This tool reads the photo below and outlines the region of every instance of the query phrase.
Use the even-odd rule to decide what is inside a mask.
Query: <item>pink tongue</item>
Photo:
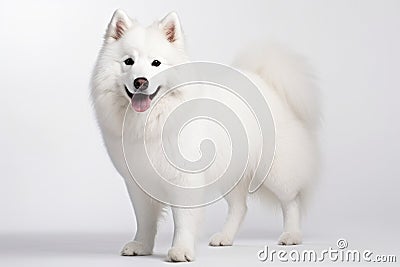
[[[151,101],[148,95],[139,94],[135,94],[132,99],[132,106],[136,112],[143,112],[147,110],[150,106],[150,103]]]

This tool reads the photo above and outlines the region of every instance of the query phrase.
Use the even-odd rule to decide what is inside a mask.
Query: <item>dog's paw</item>
[[[124,246],[121,252],[121,255],[124,256],[139,256],[150,255],[152,254],[152,250],[147,247],[142,243],[137,241],[131,241]]]
[[[173,247],[168,251],[167,260],[167,261],[174,262],[189,262],[194,261],[194,251],[187,248],[181,247]]]
[[[302,236],[300,232],[283,232],[280,237],[278,243],[280,245],[297,245],[302,243]]]
[[[221,233],[220,232],[215,234],[211,237],[209,244],[211,246],[232,246],[233,243],[233,239],[229,236],[227,234]]]

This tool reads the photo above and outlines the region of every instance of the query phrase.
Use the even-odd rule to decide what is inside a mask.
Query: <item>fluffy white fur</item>
[[[171,13],[161,20],[148,27],[144,27],[128,17],[122,10],[116,10],[106,32],[105,39],[94,70],[91,86],[93,103],[106,148],[114,165],[125,181],[136,214],[137,230],[134,240],[125,245],[121,255],[148,255],[152,253],[157,227],[157,222],[164,205],[156,201],[140,190],[131,178],[124,161],[121,145],[121,130],[124,113],[131,100],[125,91],[124,84],[127,80],[139,77],[150,77],[170,66],[188,62],[180,23],[176,13]],[[260,190],[260,194],[273,194],[281,203],[284,222],[283,232],[278,242],[283,245],[301,244],[300,209],[303,195],[316,175],[318,160],[318,152],[315,134],[319,120],[318,93],[310,69],[298,55],[276,45],[257,45],[245,49],[235,62],[235,66],[243,71],[261,88],[272,110],[276,128],[276,146],[275,159],[270,173]],[[246,200],[250,174],[255,168],[259,140],[250,141],[250,167],[246,177],[226,197],[229,207],[228,217],[221,231],[211,238],[210,245],[215,246],[231,245],[247,210]],[[167,256],[170,261],[193,261],[195,254],[195,243],[200,209],[183,209],[172,207],[175,231],[172,246]],[[154,109],[155,119],[149,122],[150,135],[145,140],[150,140],[149,152],[156,159],[155,164],[167,171],[176,183],[186,185],[191,183],[191,179],[172,169],[161,159],[157,158],[161,146],[158,130],[168,115],[168,110],[177,105],[187,98],[184,91],[178,91],[159,103]],[[136,112],[127,120],[126,133],[133,157],[140,161],[140,155],[135,155],[135,146],[143,141],[142,131],[146,112]],[[200,181],[206,181],[212,178],[214,170],[199,177]],[[239,112],[242,108],[226,96],[220,95],[224,100],[233,103]],[[248,127],[254,127],[254,121],[243,115]],[[130,57],[134,59],[134,64],[128,67],[123,61]],[[151,65],[154,58],[162,62],[158,68]],[[183,142],[188,145],[196,141],[188,137]],[[251,138],[256,133],[249,133]]]

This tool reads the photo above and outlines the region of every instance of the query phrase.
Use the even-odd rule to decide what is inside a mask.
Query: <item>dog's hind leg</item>
[[[300,226],[300,199],[298,196],[293,199],[289,201],[281,201],[282,211],[283,212],[284,230],[279,239],[278,244],[283,245],[293,245],[300,244],[302,241]]]
[[[242,188],[239,184],[233,191],[228,194],[225,198],[228,204],[228,215],[225,223],[221,231],[213,235],[209,243],[210,246],[231,246],[235,237],[246,214],[247,210],[247,193],[246,188]]]

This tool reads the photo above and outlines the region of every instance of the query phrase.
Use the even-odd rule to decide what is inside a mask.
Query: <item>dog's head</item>
[[[150,81],[151,77],[171,66],[186,62],[187,58],[184,47],[184,41],[182,29],[177,14],[173,12],[168,14],[167,16],[147,27],[143,27],[134,20],[130,19],[122,10],[116,10],[109,24],[105,35],[103,48],[99,56],[95,72],[94,83],[100,85],[103,89],[123,97],[127,101],[131,101],[133,109],[137,112],[143,112],[149,109],[152,101],[165,89],[165,83],[154,84]]]

